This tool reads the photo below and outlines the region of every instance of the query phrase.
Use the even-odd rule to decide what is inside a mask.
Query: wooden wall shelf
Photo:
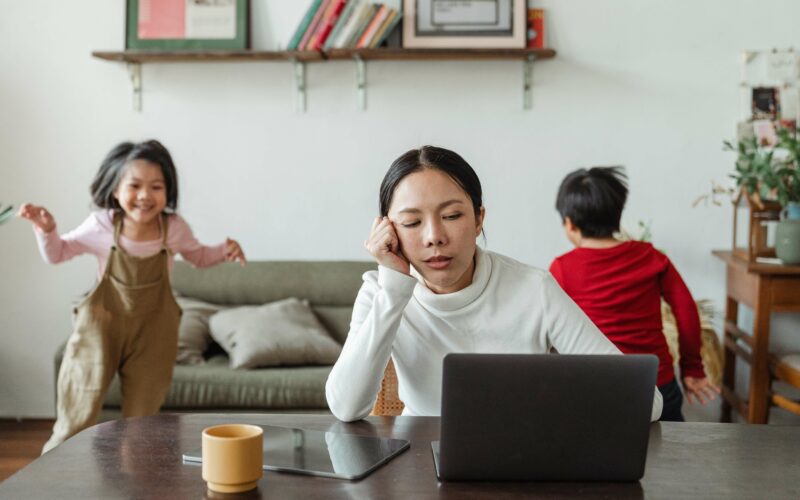
[[[557,53],[552,49],[419,49],[381,48],[379,49],[336,49],[328,51],[145,51],[138,50],[118,51],[94,51],[91,56],[107,61],[127,63],[133,88],[133,108],[140,112],[142,105],[142,80],[141,65],[147,63],[204,62],[244,62],[287,61],[293,63],[297,98],[297,110],[302,113],[306,108],[306,84],[305,63],[350,60],[356,63],[357,94],[359,109],[366,109],[366,61],[436,61],[455,60],[459,61],[478,60],[518,60],[524,62],[523,83],[523,109],[532,109],[532,73],[534,61],[553,58]]]

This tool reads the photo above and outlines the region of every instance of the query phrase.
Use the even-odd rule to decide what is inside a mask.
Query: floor
[[[50,419],[37,419],[15,420],[0,419],[0,483],[40,456],[42,447],[50,435],[54,421]]]

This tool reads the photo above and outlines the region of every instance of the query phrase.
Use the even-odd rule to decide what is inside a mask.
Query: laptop
[[[432,447],[437,476],[441,480],[490,481],[636,481],[643,477],[649,436],[650,421],[659,359],[652,355],[462,354],[449,354],[444,358],[440,442],[433,442]]]

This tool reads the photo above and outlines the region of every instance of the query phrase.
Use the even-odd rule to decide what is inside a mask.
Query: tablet
[[[277,471],[351,480],[361,479],[410,447],[409,441],[400,439],[384,438],[286,427],[262,425],[263,431],[263,469],[267,471]],[[185,452],[182,456],[184,463],[201,464],[202,460],[201,449]]]

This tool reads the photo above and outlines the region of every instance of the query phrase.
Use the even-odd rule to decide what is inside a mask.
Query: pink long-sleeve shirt
[[[49,263],[60,263],[82,254],[88,253],[94,255],[98,261],[98,277],[102,276],[113,244],[114,230],[112,210],[102,210],[90,214],[84,222],[72,231],[62,235],[55,229],[48,233],[43,233],[34,228],[34,230],[42,257]],[[170,272],[174,265],[174,254],[179,254],[187,261],[199,268],[208,267],[223,261],[225,257],[224,243],[214,246],[205,246],[196,239],[186,221],[180,216],[176,214],[168,216],[167,245],[169,249],[169,266]],[[121,247],[130,254],[139,257],[145,257],[158,253],[162,246],[162,238],[148,241],[133,241],[120,234],[119,242]]]

